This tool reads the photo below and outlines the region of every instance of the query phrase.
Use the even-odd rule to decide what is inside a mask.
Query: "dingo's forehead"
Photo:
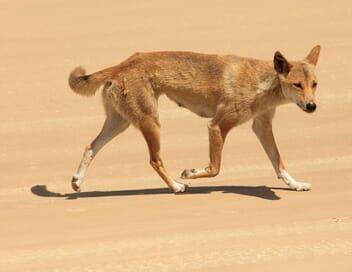
[[[313,80],[317,80],[315,75],[314,70],[315,67],[311,64],[304,62],[291,62],[292,68],[291,66],[290,71],[287,76],[287,79],[291,81],[295,81],[308,82]]]

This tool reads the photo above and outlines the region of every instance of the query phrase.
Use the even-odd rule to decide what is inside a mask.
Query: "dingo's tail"
[[[69,80],[68,80],[70,88],[75,92],[83,96],[93,96],[96,92],[99,87],[109,78],[109,74],[108,73],[100,72],[94,73],[90,75],[86,75],[85,69],[81,67],[77,67],[70,73]]]

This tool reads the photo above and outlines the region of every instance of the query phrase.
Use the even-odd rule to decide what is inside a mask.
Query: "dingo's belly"
[[[216,110],[216,104],[215,106],[212,100],[211,102],[212,99],[207,100],[201,97],[198,97],[194,95],[189,95],[189,97],[185,96],[180,96],[172,94],[167,94],[167,95],[171,100],[175,102],[181,107],[187,108],[189,110],[202,117],[210,118],[214,117]]]

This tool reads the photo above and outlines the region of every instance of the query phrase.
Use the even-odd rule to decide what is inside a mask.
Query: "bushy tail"
[[[107,78],[107,74],[100,72],[95,73],[90,75],[86,75],[86,71],[81,67],[77,67],[70,73],[69,80],[68,80],[70,88],[75,92],[83,96],[93,96],[96,92],[99,87],[104,83]]]

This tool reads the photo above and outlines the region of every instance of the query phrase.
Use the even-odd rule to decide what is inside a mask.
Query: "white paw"
[[[74,191],[79,192],[81,191],[81,184],[83,180],[79,177],[76,175],[75,174],[72,178],[71,183],[71,185]]]
[[[310,190],[311,186],[311,184],[303,182],[299,182],[295,180],[292,176],[288,175],[290,174],[284,170],[283,170],[278,174],[278,178],[282,179],[291,189],[298,191],[306,191]]]
[[[290,188],[291,188],[297,191],[307,191],[311,189],[311,185],[310,183],[302,182],[296,182],[292,184],[291,183]]]
[[[172,187],[173,192],[176,193],[182,193],[186,191],[187,185],[182,183],[181,183],[175,181]]]

